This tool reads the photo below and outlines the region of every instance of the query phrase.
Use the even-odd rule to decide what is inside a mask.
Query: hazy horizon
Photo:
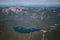
[[[60,0],[0,0],[0,5],[20,5],[29,6],[32,5],[30,6],[35,5],[60,5]]]

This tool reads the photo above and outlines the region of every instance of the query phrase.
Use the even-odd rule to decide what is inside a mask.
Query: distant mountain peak
[[[22,7],[18,8],[14,7],[10,7],[8,8],[4,8],[2,9],[2,13],[3,13],[9,14],[10,12],[17,13],[15,14],[22,12],[28,11],[28,8]]]

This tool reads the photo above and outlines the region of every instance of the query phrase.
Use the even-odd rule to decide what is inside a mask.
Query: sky
[[[60,0],[0,0],[0,5],[40,5],[45,4],[43,5],[48,4],[60,4]]]

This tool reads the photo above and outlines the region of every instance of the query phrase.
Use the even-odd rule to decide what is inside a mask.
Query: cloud
[[[23,5],[30,5],[41,4],[60,4],[60,0],[0,0],[0,4],[5,5],[10,5],[8,4],[13,5],[17,4],[20,5],[22,4]]]

